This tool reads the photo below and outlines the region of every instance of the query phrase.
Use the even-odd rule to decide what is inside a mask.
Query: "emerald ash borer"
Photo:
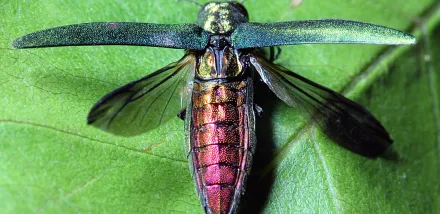
[[[264,23],[249,22],[248,12],[240,2],[210,2],[202,6],[199,12],[197,24],[164,24],[121,22],[94,22],[57,27],[28,34],[15,40],[12,45],[16,48],[35,48],[65,46],[100,45],[129,45],[162,47],[186,50],[182,58],[144,77],[119,88],[101,98],[92,108],[88,116],[88,124],[117,135],[131,136],[147,132],[179,114],[185,121],[185,134],[191,171],[201,203],[206,213],[236,213],[250,171],[256,145],[255,128],[255,117],[257,109],[254,103],[254,79],[260,79],[275,93],[277,97],[293,108],[302,107],[321,127],[332,127],[325,132],[341,140],[344,147],[366,156],[375,157],[386,151],[392,142],[386,130],[374,116],[358,104],[327,88],[305,78],[280,65],[274,64],[274,46],[325,43],[335,43],[403,45],[415,44],[416,38],[403,32],[382,26],[357,21],[333,19]],[[261,53],[257,48],[270,47],[270,57]]]

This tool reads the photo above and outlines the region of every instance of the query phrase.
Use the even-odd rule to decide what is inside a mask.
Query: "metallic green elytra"
[[[32,48],[62,46],[91,45],[127,45],[150,46],[185,49],[201,49],[205,48],[208,38],[208,34],[195,24],[161,24],[143,23],[121,22],[95,22],[93,23],[87,23],[70,25],[52,28],[32,33],[16,39],[13,43],[14,48]]]
[[[197,24],[165,24],[118,22],[95,22],[57,27],[32,33],[19,38],[12,43],[15,48],[33,48],[59,46],[86,45],[126,45],[149,46],[183,49],[203,50],[209,44],[209,36],[217,34],[230,35],[231,45],[237,49],[288,45],[322,43],[351,43],[374,44],[401,45],[415,44],[416,38],[404,32],[386,27],[357,21],[332,19],[324,20],[312,20],[270,23],[258,23],[248,22],[248,14],[245,8],[239,2],[211,2],[204,5],[199,12]]]
[[[249,22],[248,14],[243,5],[237,2],[211,2],[202,6],[199,12],[197,24],[164,24],[121,22],[100,22],[77,24],[52,28],[28,34],[15,40],[12,45],[17,48],[33,48],[59,46],[104,45],[129,45],[162,47],[180,49],[185,49],[185,54],[181,59],[162,68],[140,79],[119,88],[101,98],[91,109],[87,118],[88,124],[117,135],[130,136],[141,134],[157,127],[178,114],[185,122],[185,134],[188,147],[188,158],[198,194],[205,213],[226,214],[233,214],[237,212],[250,173],[256,145],[255,116],[261,113],[261,108],[254,104],[254,78],[259,77],[274,93],[280,99],[292,108],[303,107],[306,115],[310,116],[327,135],[340,145],[352,151],[368,157],[376,157],[385,152],[392,144],[392,139],[386,130],[374,116],[361,106],[330,89],[313,82],[279,65],[273,63],[275,56],[273,46],[321,43],[349,43],[403,45],[415,44],[416,39],[407,33],[386,27],[357,21],[332,19],[324,20],[310,20],[272,23],[259,23]],[[257,48],[271,46],[271,57],[265,57]]]
[[[404,45],[416,44],[416,38],[409,34],[396,30],[382,26],[368,23],[346,20],[329,19],[327,20],[310,20],[290,22],[270,23],[244,23],[238,26],[236,30],[232,33],[231,37],[234,47],[239,48],[266,47],[271,46],[288,45],[322,43],[332,43],[371,44]]]

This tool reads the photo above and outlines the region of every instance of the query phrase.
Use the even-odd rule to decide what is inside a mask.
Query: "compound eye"
[[[234,6],[238,9],[240,13],[248,19],[248,13],[246,9],[242,4],[237,2],[233,2]]]

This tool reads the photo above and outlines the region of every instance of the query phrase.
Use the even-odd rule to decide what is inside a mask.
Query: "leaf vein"
[[[312,129],[311,132],[311,136],[314,146],[315,149],[319,157],[319,158],[324,170],[324,172],[329,189],[331,195],[332,201],[335,207],[335,213],[339,213],[340,205],[339,201],[337,198],[337,191],[335,187],[332,182],[331,178],[331,174],[326,164],[325,158],[324,158],[323,154],[320,149],[319,144],[316,139],[315,136],[315,129]]]
[[[127,147],[107,142],[81,135],[80,134],[71,132],[46,125],[30,122],[14,120],[2,119],[0,119],[0,123],[11,123],[16,124],[33,126],[41,128],[47,129],[65,134],[70,135],[81,138],[100,143],[132,151],[132,152],[150,155],[156,157],[164,159],[167,159],[172,161],[186,163],[187,161],[180,160],[154,154],[145,152]]]
[[[430,40],[425,23],[422,27],[422,32],[424,44],[424,57],[423,55],[424,63],[424,72],[426,72],[427,76],[429,91],[430,96],[432,101],[431,106],[433,117],[433,121],[435,125],[435,137],[436,143],[437,161],[440,165],[440,117],[439,113],[440,105],[437,100],[439,96],[437,90],[438,86],[436,82],[436,74],[432,66],[431,60],[432,51],[431,47]]]

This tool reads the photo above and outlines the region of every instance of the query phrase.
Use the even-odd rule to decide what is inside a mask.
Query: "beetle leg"
[[[270,47],[270,56],[269,61],[272,62],[276,60],[277,58],[278,60],[278,58],[281,53],[281,48],[279,46],[273,47],[274,46]],[[276,47],[276,52],[275,50]]]
[[[177,115],[177,117],[178,117],[183,120],[185,120],[186,114],[186,108],[182,109]]]

